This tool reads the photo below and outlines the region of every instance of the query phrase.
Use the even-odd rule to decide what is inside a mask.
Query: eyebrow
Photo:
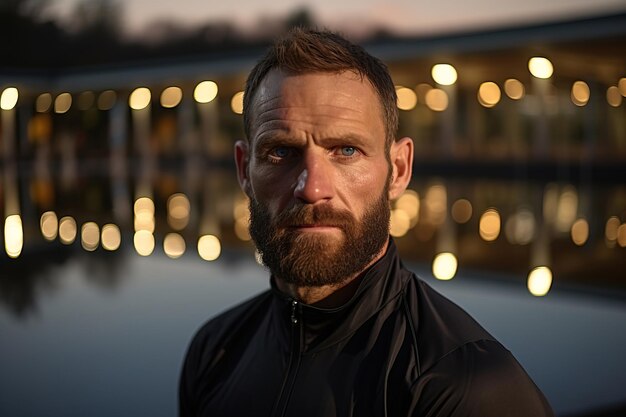
[[[282,145],[300,145],[302,141],[293,137],[283,130],[277,130],[273,132],[263,135],[259,138],[257,138],[255,148],[262,149],[266,149],[273,146]],[[321,145],[327,147],[342,145],[348,145],[360,148],[366,148],[370,146],[364,138],[354,134],[344,134],[346,135],[331,136],[325,137],[318,140]]]
[[[283,130],[276,129],[270,132],[263,134],[259,137],[256,140],[255,148],[266,148],[274,146],[280,144],[295,144],[302,141],[296,139]]]

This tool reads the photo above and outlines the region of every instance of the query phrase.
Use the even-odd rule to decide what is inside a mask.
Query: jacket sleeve
[[[554,415],[546,399],[530,378],[508,350],[495,341],[485,340],[466,344],[447,354],[419,377],[413,386],[413,402],[409,416],[430,417],[553,417]]]

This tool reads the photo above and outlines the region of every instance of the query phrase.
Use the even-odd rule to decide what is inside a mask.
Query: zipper
[[[282,417],[285,415],[299,367],[301,355],[300,356],[302,331],[301,310],[300,304],[295,300],[290,300],[291,310],[290,318],[291,326],[291,345],[289,361],[284,380],[277,400],[272,415],[278,417]]]
[[[291,308],[292,306],[291,313],[291,321],[292,325],[296,325],[298,323],[298,319],[297,312],[298,302],[294,300],[292,300],[291,303]]]

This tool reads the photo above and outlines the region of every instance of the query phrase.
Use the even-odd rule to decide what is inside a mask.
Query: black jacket
[[[511,354],[463,310],[436,292],[403,267],[394,245],[391,241],[386,255],[363,274],[355,295],[344,306],[334,309],[324,309],[298,303],[273,288],[211,320],[200,329],[190,345],[182,370],[179,395],[180,417],[277,416],[413,416],[540,417],[553,415],[545,398]]]

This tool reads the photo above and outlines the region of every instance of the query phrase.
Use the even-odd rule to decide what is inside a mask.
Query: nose
[[[305,152],[302,164],[302,170],[298,176],[296,185],[294,191],[294,197],[305,203],[313,204],[319,201],[332,199],[334,192],[334,185],[332,179],[331,166],[324,156],[313,151]]]

